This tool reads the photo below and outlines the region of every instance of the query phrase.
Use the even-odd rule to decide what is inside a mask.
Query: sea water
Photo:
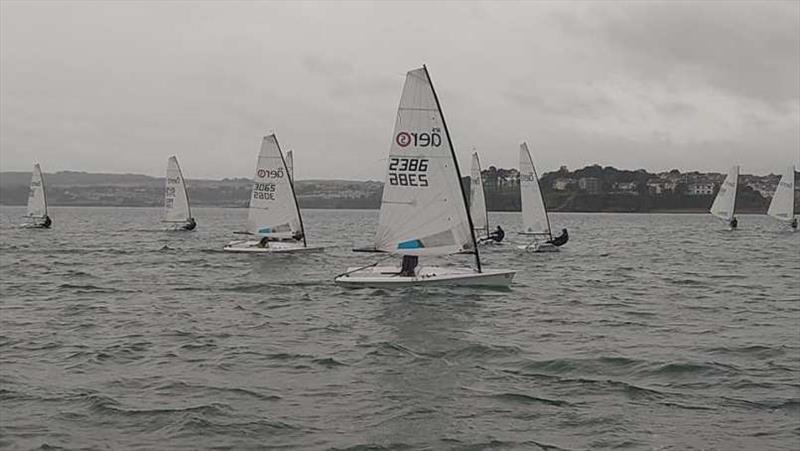
[[[333,278],[348,267],[367,264],[385,257],[351,252],[350,248],[370,244],[376,227],[378,211],[303,211],[308,243],[327,247],[324,253],[291,256],[228,254],[220,250],[245,223],[246,210],[195,208],[199,226],[193,233],[162,232],[160,208],[51,208],[52,230],[19,229],[23,208],[2,207],[0,217],[0,446],[16,449],[476,449],[797,449],[800,438],[800,235],[763,216],[741,215],[739,230],[732,232],[708,215],[552,214],[553,229],[569,228],[570,242],[557,254],[524,253],[512,245],[489,247],[480,256],[485,267],[518,270],[511,289],[351,289],[334,286]],[[522,245],[519,213],[492,214],[491,223],[504,225],[508,240]],[[448,258],[449,264],[472,265],[470,255]]]

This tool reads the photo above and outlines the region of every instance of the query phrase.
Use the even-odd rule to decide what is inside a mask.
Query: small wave
[[[208,343],[187,343],[180,346],[180,349],[182,349],[190,351],[194,351],[210,349],[216,348],[217,346],[216,344],[207,342]]]
[[[319,358],[312,360],[312,364],[313,363],[326,367],[331,368],[342,366],[347,366],[347,364],[338,361],[333,358],[329,357],[327,358]]]
[[[650,370],[643,370],[641,374],[660,376],[679,377],[684,376],[717,375],[729,372],[736,369],[735,367],[712,362],[707,364],[703,363],[682,362],[680,363],[669,363],[661,365],[654,369]]]
[[[127,290],[115,288],[102,287],[94,285],[88,284],[73,284],[66,283],[59,285],[59,289],[74,290],[79,294],[94,293],[103,293],[107,294],[114,293],[135,293],[140,291],[138,290]]]
[[[180,436],[193,435],[224,435],[251,436],[262,435],[266,433],[276,433],[296,431],[301,428],[286,422],[267,420],[262,420],[240,423],[228,423],[211,421],[210,419],[193,416],[182,422],[176,435]]]
[[[211,416],[225,416],[230,410],[230,406],[220,403],[214,403],[201,405],[182,407],[162,407],[150,409],[142,408],[127,408],[122,406],[120,402],[113,398],[108,396],[96,393],[92,393],[78,397],[81,402],[88,405],[89,409],[94,412],[106,415],[110,414],[126,416],[147,416],[180,413],[196,413]]]
[[[479,343],[473,343],[461,348],[446,352],[440,356],[448,359],[467,358],[476,358],[478,359],[517,355],[522,352],[520,348],[516,346],[498,345],[487,345]]]
[[[266,401],[273,401],[282,399],[281,396],[264,394],[257,391],[236,387],[219,387],[200,384],[192,384],[180,382],[171,382],[156,388],[156,391],[178,394],[184,394],[197,391],[202,392],[212,392],[224,395],[229,394],[240,396],[250,397]]]
[[[674,402],[670,402],[665,401],[659,403],[665,406],[672,407],[676,407],[681,409],[694,410],[703,410],[710,411],[717,410],[713,407],[694,405],[685,404]]]
[[[545,404],[555,406],[567,406],[572,405],[566,401],[549,399],[521,393],[509,392],[488,395],[488,397],[500,400],[526,404]]]
[[[382,445],[374,444],[358,444],[344,448],[334,447],[330,448],[330,451],[395,451],[415,449],[413,446],[403,443],[391,443]]]
[[[411,356],[415,358],[421,358],[425,356],[423,353],[415,351],[409,348],[397,343],[386,341],[376,343],[363,345],[358,346],[368,346],[376,348],[366,354],[368,355],[385,356],[398,355],[398,353],[402,355]]]
[[[490,449],[526,449],[530,450],[539,449],[545,451],[569,451],[569,448],[565,448],[532,440],[526,440],[521,442],[493,439],[489,441],[481,442],[466,443],[461,440],[454,438],[443,438],[442,441],[452,445],[458,445],[454,448],[463,451],[480,451]],[[450,449],[452,446],[448,446]]]
[[[736,355],[760,358],[772,358],[786,354],[782,346],[773,347],[762,345],[750,345],[748,346],[726,346],[713,348],[709,349],[709,352],[716,354]]]
[[[721,397],[726,403],[736,405],[740,407],[744,407],[760,409],[771,411],[787,411],[794,415],[800,414],[800,398],[793,398],[778,400],[755,401],[726,397]]]

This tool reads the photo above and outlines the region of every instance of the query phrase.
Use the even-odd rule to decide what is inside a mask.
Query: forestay
[[[288,170],[275,135],[264,136],[258,159],[248,213],[247,231],[252,234],[277,238],[290,238],[299,232],[303,231],[302,224],[291,180],[288,174]]]
[[[480,235],[487,235],[489,230],[489,225],[487,208],[485,198],[480,162],[477,152],[472,155],[472,162],[470,178],[471,182],[470,197],[470,213],[475,231]]]
[[[711,214],[727,222],[731,221],[734,215],[737,189],[738,189],[739,165],[731,167],[719,190],[710,210]]]
[[[387,169],[375,246],[376,250],[405,255],[439,255],[463,252],[475,252],[475,240],[464,193],[460,184],[460,177],[448,133],[427,71],[424,67],[407,73],[398,111],[387,163]]]
[[[543,198],[534,164],[528,148],[527,143],[522,143],[520,147],[520,171],[519,178],[520,182],[521,200],[523,223],[523,233],[528,234],[534,234],[551,235],[549,220]]]
[[[784,221],[791,221],[794,217],[794,198],[795,176],[795,169],[793,165],[786,168],[786,169],[779,182],[771,202],[767,213],[776,219]]]
[[[44,218],[47,214],[46,196],[45,191],[44,181],[39,163],[35,163],[33,168],[28,201],[27,216],[33,218]]]
[[[182,223],[188,221],[191,216],[189,201],[184,179],[178,162],[176,156],[171,156],[168,160],[166,172],[165,201],[165,205],[164,222]]]

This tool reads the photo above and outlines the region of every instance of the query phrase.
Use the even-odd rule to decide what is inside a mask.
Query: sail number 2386
[[[427,177],[428,159],[420,158],[390,158],[389,173],[389,185],[428,187],[428,182]]]

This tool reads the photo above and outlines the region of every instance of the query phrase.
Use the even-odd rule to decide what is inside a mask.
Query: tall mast
[[[289,176],[289,173],[283,153],[281,149],[276,135],[273,134],[277,146],[279,151],[284,169],[284,171],[287,175],[292,192],[295,205],[298,217],[300,223],[301,231],[303,239],[304,247],[307,247],[307,245],[303,222],[294,186],[293,176]]]
[[[549,219],[549,215],[547,211],[547,207],[545,199],[535,166],[532,160],[532,156],[526,142],[525,147],[527,151],[528,155],[536,182],[539,188],[539,194],[541,197],[548,229],[548,232],[551,240],[553,238],[551,225]]]
[[[432,92],[439,112],[450,149],[458,179],[459,187],[461,191],[463,204],[468,221],[470,233],[472,239],[475,258],[478,272],[482,271],[478,248],[477,241],[475,235],[473,222],[469,210],[466,194],[462,183],[460,170],[454,150],[449,132],[440,104],[439,100],[428,72],[426,65],[422,65],[424,71]]]

